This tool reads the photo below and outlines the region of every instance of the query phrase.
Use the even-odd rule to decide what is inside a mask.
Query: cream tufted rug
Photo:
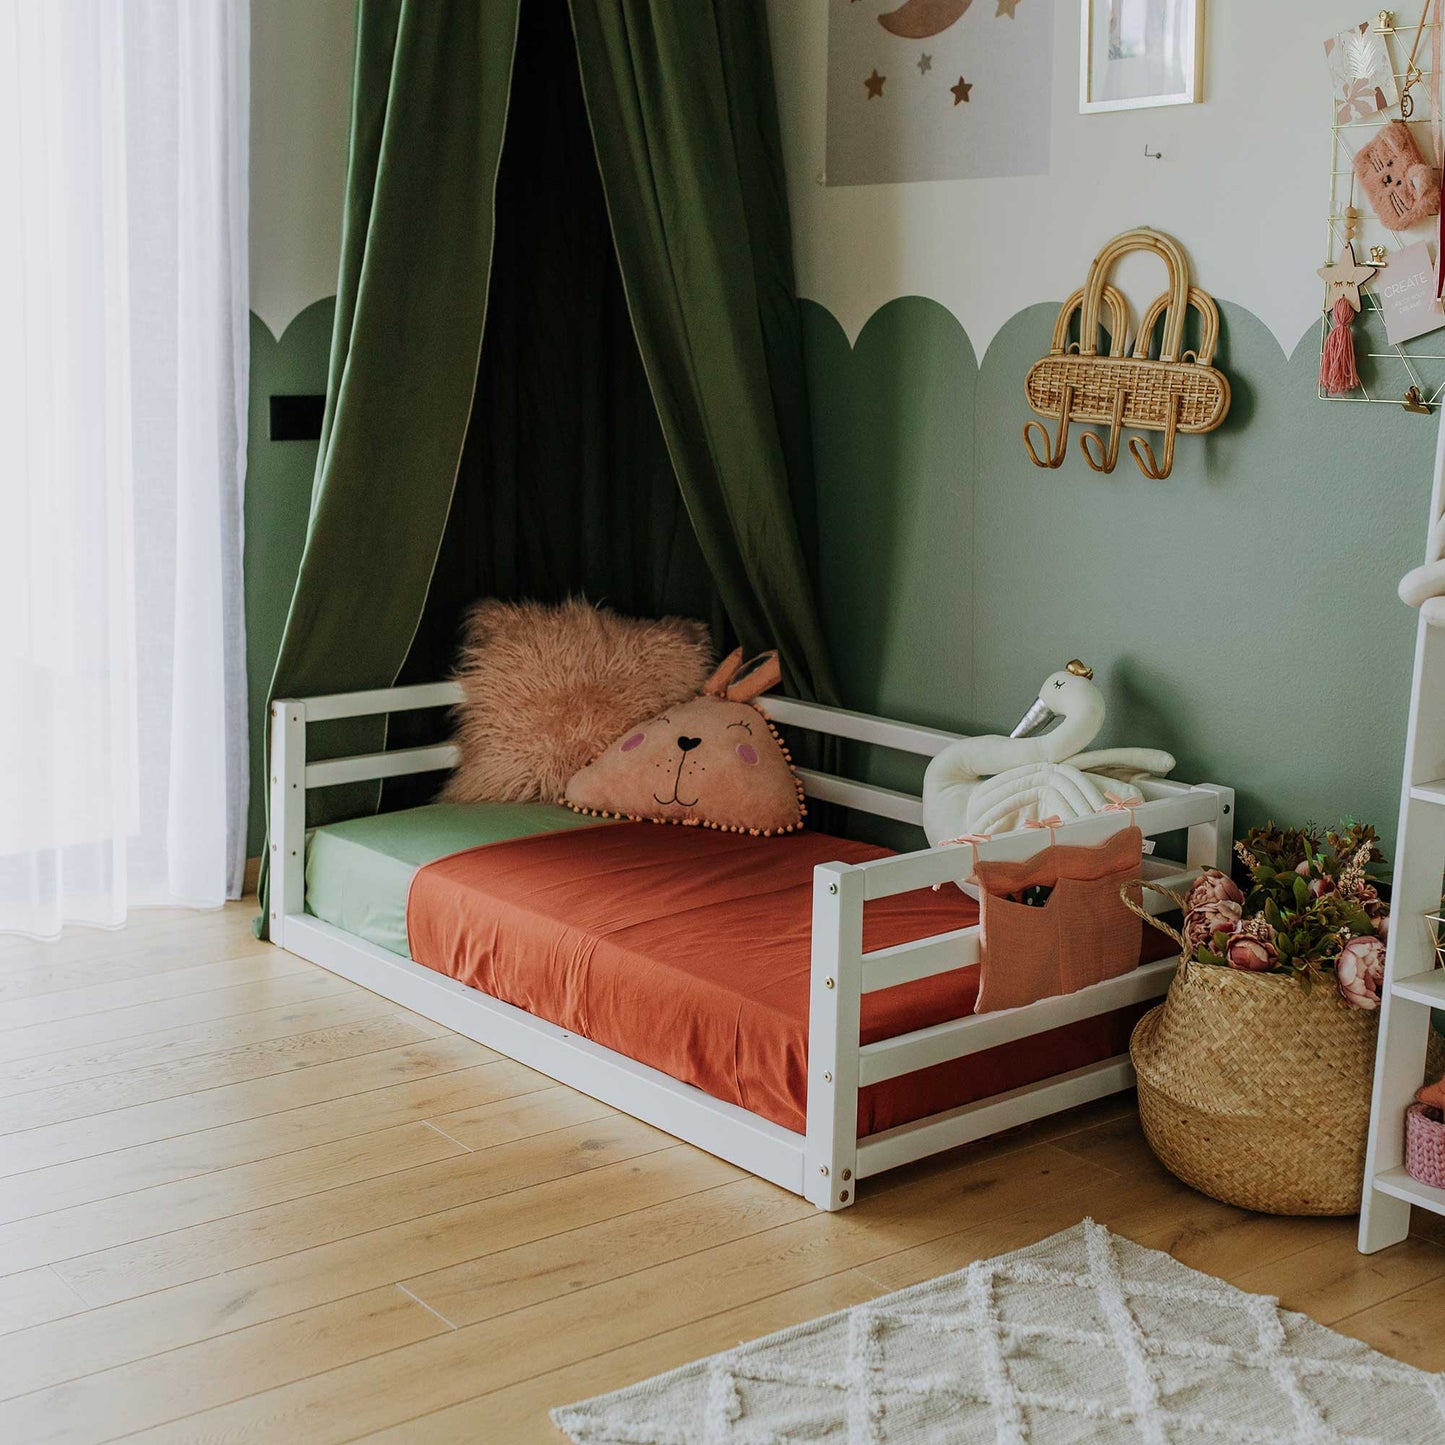
[[[1284,1442],[1419,1442],[1445,1441],[1445,1378],[1399,1364],[1264,1297],[1243,1292],[1087,1221],[1024,1249],[756,1341],[622,1390],[553,1412],[556,1423],[577,1445],[983,1445],[1067,1445],[1098,1441],[1262,1445]]]

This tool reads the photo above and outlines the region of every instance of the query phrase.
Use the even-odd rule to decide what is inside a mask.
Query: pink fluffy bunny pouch
[[[1438,213],[1440,206],[1439,180],[1434,170],[1425,160],[1409,128],[1402,120],[1391,121],[1355,154],[1354,170],[1379,220],[1392,230],[1406,229]]]
[[[574,810],[598,816],[643,819],[767,836],[799,829],[805,812],[802,790],[784,743],[754,700],[782,679],[776,650],[745,662],[739,648],[718,667],[700,695],[630,728],[568,781],[564,799]]]

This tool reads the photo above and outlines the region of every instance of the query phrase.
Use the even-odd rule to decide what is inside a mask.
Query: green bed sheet
[[[406,902],[412,878],[422,865],[470,848],[544,833],[597,825],[604,820],[579,815],[562,806],[536,803],[483,803],[475,804],[435,804],[317,827],[308,837],[306,863],[306,911],[320,919],[403,957],[410,957],[406,926]]]

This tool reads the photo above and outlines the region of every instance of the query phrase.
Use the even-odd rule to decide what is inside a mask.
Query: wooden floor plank
[[[1130,1212],[1143,1211],[1152,1219],[1179,1206],[1184,1193],[1182,1185],[1173,1189],[1150,1182],[1138,1183],[1118,1178],[1093,1182],[1081,1195],[1064,1195],[1054,1190],[1007,1214],[977,1221],[965,1213],[958,1221],[963,1227],[941,1232],[937,1237],[894,1251],[856,1267],[885,1290],[897,1290],[965,1268],[969,1263],[1020,1248],[1076,1223],[1085,1212],[1112,1228],[1127,1221]]]
[[[305,961],[270,949],[127,980],[111,980],[65,991],[0,1002],[0,1051],[4,1050],[8,1031],[177,998],[309,971]]]
[[[371,1445],[476,1445],[480,1442],[505,1441],[509,1445],[561,1445],[562,1438],[548,1419],[550,1408],[623,1387],[756,1338],[843,1310],[878,1296],[880,1288],[859,1271],[848,1271],[758,1299],[742,1306],[498,1390],[360,1437]]]
[[[263,1391],[446,1332],[447,1326],[394,1285],[89,1376],[85,1379],[0,1402],[0,1437],[33,1445],[91,1445],[174,1420],[239,1397]]]
[[[405,1171],[432,1161],[463,1153],[464,1147],[422,1121],[348,1138],[139,1191],[0,1225],[0,1274],[66,1260],[330,1190],[357,1181]]]
[[[86,1302],[52,1270],[43,1266],[9,1274],[0,1279],[0,1335],[49,1322],[87,1308]],[[5,1347],[0,1343],[0,1353]]]
[[[1437,1279],[1413,1287],[1367,1309],[1346,1315],[1333,1322],[1332,1328],[1361,1340],[1381,1352],[1419,1368],[1438,1372],[1445,1368],[1445,1290]]]
[[[500,1060],[438,1076],[182,1136],[0,1179],[0,1223],[154,1186],[267,1157],[450,1112],[463,1107],[544,1087],[550,1080],[510,1061]]]
[[[456,1326],[472,1324],[655,1264],[676,1260],[804,1218],[812,1206],[757,1179],[745,1178],[693,1195],[689,1195],[507,1249],[495,1250],[453,1265],[402,1280],[408,1291]]]
[[[0,1399],[364,1292],[420,1268],[439,1268],[491,1249],[502,1249],[662,1201],[699,1193],[737,1175],[728,1165],[682,1146],[536,1184],[516,1192],[178,1286],[5,1337],[0,1354]]]
[[[79,993],[121,982],[168,974],[220,962],[265,955],[274,951],[268,943],[249,936],[249,931],[230,927],[207,938],[193,938],[187,933],[160,934],[155,942],[107,959],[102,970],[94,959],[83,957],[64,962],[39,955],[40,960],[26,965],[0,966],[0,1000],[10,1002],[54,994]]]
[[[93,980],[102,980],[119,961],[141,955],[191,955],[191,962],[201,962],[199,955],[217,941],[232,944],[256,943],[250,926],[256,909],[243,903],[208,911],[138,910],[126,926],[118,929],[71,928],[58,939],[38,942],[15,935],[0,935],[0,977],[39,968],[62,969],[75,962],[91,969]]]
[[[437,1036],[419,1029],[413,1019],[393,1014],[384,1014],[307,1033],[260,1041],[239,1048],[126,1070],[108,1075],[102,1089],[90,1081],[55,1086],[0,1098],[0,1135],[104,1114],[123,1109],[368,1054]]]
[[[480,1150],[612,1115],[615,1111],[598,1101],[559,1085],[546,1089],[434,1116],[427,1120],[429,1125],[467,1149]]]
[[[1253,1268],[1296,1257],[1321,1240],[1339,1235],[1338,1221],[1315,1218],[1290,1218],[1258,1215],[1209,1199],[1190,1199],[1175,1217],[1161,1225],[1157,1221],[1135,1220],[1116,1231],[1147,1247],[1162,1250],[1190,1267],[1224,1278],[1233,1278]]]
[[[1120,1234],[1321,1319],[1425,1368],[1445,1368],[1445,1248],[1422,1238],[1366,1259],[1353,1250],[1353,1220],[1293,1220],[1247,1214],[1188,1190],[1153,1159],[1127,1095],[1029,1126],[865,1184],[855,1209],[832,1216],[631,1120],[250,937],[251,901],[214,914],[155,913],[118,932],[72,931],[57,944],[0,942],[0,1439],[232,1441],[327,1440],[555,1442],[549,1407],[629,1383],[741,1341],[1033,1242],[1090,1214]]]
[[[1283,1307],[1305,1313],[1318,1322],[1332,1326],[1347,1316],[1361,1314],[1411,1291],[1430,1286],[1436,1293],[1445,1293],[1445,1249],[1426,1240],[1410,1239],[1395,1247],[1372,1255],[1360,1255],[1351,1236],[1334,1229],[1304,1251],[1232,1275],[1232,1282],[1250,1292],[1276,1296]],[[1445,1335],[1435,1336],[1432,1362],[1423,1367],[1437,1371],[1445,1369]]]
[[[321,1197],[309,1196],[56,1264],[62,1278],[93,1304],[107,1304],[377,1230],[396,1223],[436,1215],[535,1183],[668,1148],[673,1141],[666,1135],[623,1115],[614,1115],[481,1151],[462,1153],[411,1169],[403,1191],[390,1176],[342,1186]]]
[[[0,1148],[0,1178],[46,1168],[334,1100],[357,1096],[401,1083],[442,1075],[493,1061],[499,1056],[472,1040],[449,1036],[410,1043],[344,1060],[318,1064],[281,1075],[220,1086],[10,1134]]]
[[[429,1038],[449,1032],[365,990],[352,989],[312,1002],[285,1005],[206,1024],[163,1029],[137,1037],[16,1059],[0,1055],[0,1096],[10,1097],[37,1090],[93,1082],[124,1072],[202,1058],[260,1044],[280,1043],[285,1039],[359,1021],[389,1017],[405,1019]],[[104,1087],[95,1090],[98,1107],[104,1107]]]
[[[962,1195],[957,1181],[934,1169],[877,1189],[869,1205],[835,1215],[819,1213],[691,1256],[639,1269],[378,1357],[363,1370],[352,1365],[197,1415],[187,1423],[197,1438],[228,1440],[302,1439],[324,1445],[458,1403],[462,1400],[738,1307],[752,1300],[848,1270],[950,1229],[964,1201],[974,1215],[1011,1212],[1044,1190],[1081,1190],[1101,1172],[1046,1145],[990,1164]],[[181,1439],[175,1432],[162,1431],[158,1439]]]
[[[4,1057],[16,1060],[130,1038],[160,1030],[248,1014],[299,1002],[315,1000],[349,991],[355,986],[324,971],[315,969],[278,978],[74,1018],[65,1018],[6,1033]]]

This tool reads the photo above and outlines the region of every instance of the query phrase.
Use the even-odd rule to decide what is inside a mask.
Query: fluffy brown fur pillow
[[[454,736],[462,757],[443,794],[444,801],[562,801],[569,778],[630,726],[698,693],[707,679],[712,661],[708,631],[701,622],[673,617],[655,621],[630,619],[577,598],[553,605],[487,600],[477,603],[469,614],[456,676],[464,691]]]

